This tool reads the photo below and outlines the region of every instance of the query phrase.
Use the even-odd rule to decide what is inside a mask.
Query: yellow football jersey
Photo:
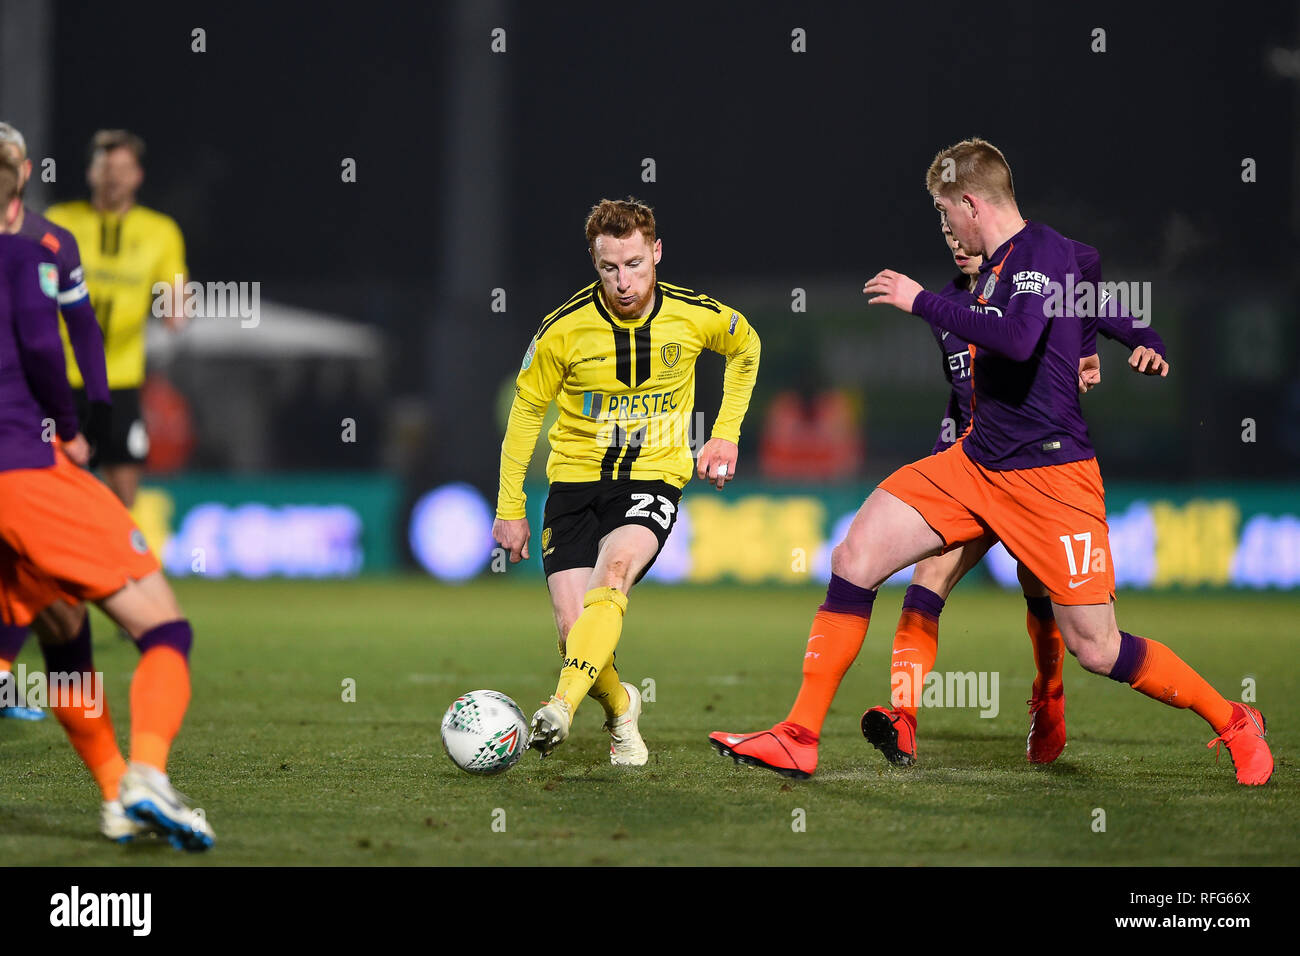
[[[152,314],[155,282],[175,283],[177,275],[186,274],[183,239],[179,228],[172,218],[143,206],[132,206],[122,215],[98,211],[90,202],[78,201],[51,206],[45,217],[71,231],[79,246],[90,298],[104,336],[108,383],[111,389],[136,388],[143,383],[145,367],[145,331],[147,318]],[[83,381],[61,319],[69,379],[74,387],[82,387]]]
[[[539,409],[555,399],[560,413],[548,435],[551,451],[547,465],[548,481],[574,482],[613,479],[661,480],[682,488],[694,473],[689,431],[695,396],[695,362],[703,349],[725,355],[724,397],[711,436],[736,442],[758,372],[760,338],[741,314],[706,295],[658,281],[654,306],[644,318],[626,321],[609,312],[597,282],[583,289],[543,321],[527,350],[516,383],[517,396]]]

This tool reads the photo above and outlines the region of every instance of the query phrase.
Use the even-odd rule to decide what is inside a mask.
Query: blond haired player
[[[631,588],[653,564],[676,520],[681,491],[694,472],[720,489],[735,476],[739,431],[756,379],[760,353],[760,338],[741,314],[705,295],[657,280],[656,267],[663,253],[651,208],[632,198],[625,201],[602,200],[588,215],[585,237],[598,278],[544,319],[524,355],[502,450],[498,504],[493,534],[515,562],[529,557],[530,534],[522,485],[548,403],[556,400],[560,415],[549,433],[548,494],[541,537],[542,561],[552,602],[563,663],[555,692],[533,717],[530,745],[546,756],[568,736],[574,712],[585,695],[595,698],[605,710],[612,765],[644,765],[649,755],[638,728],[641,700],[637,687],[621,682],[613,661]],[[688,437],[695,396],[695,361],[705,348],[726,357],[723,397],[711,437],[693,462]]]
[[[1018,208],[1008,164],[1000,151],[984,140],[970,139],[939,151],[927,173],[927,189],[942,221],[965,254],[982,257],[974,301],[964,306],[927,291],[904,274],[884,269],[865,284],[870,304],[894,306],[975,344],[972,425],[953,447],[895,471],[867,498],[842,541],[834,548],[827,598],[814,617],[807,644],[800,691],[786,720],[757,733],[714,732],[709,742],[721,754],[792,777],[808,778],[815,772],[821,731],[837,687],[863,645],[877,588],[892,574],[920,559],[995,534],[1047,590],[1064,644],[1086,670],[1110,678],[1170,707],[1191,709],[1217,733],[1210,744],[1228,747],[1240,785],[1263,785],[1275,769],[1260,711],[1228,700],[1165,644],[1118,629],[1114,605],[1114,577],[1100,470],[1079,402],[1080,379],[1100,370],[1080,363],[1081,357],[1096,358],[1097,314],[1079,316],[1058,297],[1067,277],[1083,275],[1073,243],[1042,223],[1026,221]]]

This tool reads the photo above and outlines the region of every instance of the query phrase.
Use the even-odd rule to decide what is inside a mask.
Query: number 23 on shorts
[[[627,511],[625,516],[631,518],[650,518],[667,531],[670,526],[677,507],[671,500],[661,494],[657,496],[645,493],[634,493],[630,496],[634,502],[633,506]],[[655,511],[647,510],[647,506],[657,499],[659,503],[659,509]]]

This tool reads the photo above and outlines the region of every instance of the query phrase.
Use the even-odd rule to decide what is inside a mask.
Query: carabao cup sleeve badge
[[[536,352],[537,344],[536,338],[534,338],[526,351],[521,364],[521,370],[527,370],[531,365]]]

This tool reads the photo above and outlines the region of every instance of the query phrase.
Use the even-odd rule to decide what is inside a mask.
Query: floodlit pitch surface
[[[354,582],[182,582],[177,589],[195,625],[194,699],[170,767],[175,785],[207,813],[219,838],[212,853],[190,857],[161,844],[115,847],[97,834],[98,794],[52,717],[39,725],[0,720],[0,855],[9,864],[277,865],[714,864],[1070,865],[1295,864],[1300,860],[1296,766],[1300,598],[1275,594],[1120,595],[1122,626],[1168,643],[1234,700],[1252,677],[1278,765],[1266,788],[1238,787],[1226,750],[1216,766],[1205,723],[1066,662],[1068,746],[1056,764],[1037,768],[1025,762],[1026,706],[1034,667],[1018,595],[960,586],[941,617],[939,671],[998,673],[998,715],[982,719],[973,707],[922,710],[918,766],[894,770],[859,735],[860,712],[888,700],[888,657],[902,592],[882,592],[864,651],[844,683],[825,727],[820,766],[814,780],[798,784],[717,756],[705,742],[710,730],[756,731],[784,717],[795,693],[807,629],[821,589],[638,588],[633,592],[618,658],[625,680],[654,682],[641,722],[652,760],[641,769],[612,768],[599,705],[585,701],[569,740],[544,762],[531,752],[505,776],[476,779],[456,769],[441,751],[438,721],[456,694],[481,687],[504,691],[529,715],[552,687],[558,661],[548,602],[541,585],[502,579],[455,587],[403,578]],[[129,674],[137,653],[96,617],[95,661],[107,675],[112,712],[125,747]],[[20,663],[39,667],[39,653],[29,644]]]

